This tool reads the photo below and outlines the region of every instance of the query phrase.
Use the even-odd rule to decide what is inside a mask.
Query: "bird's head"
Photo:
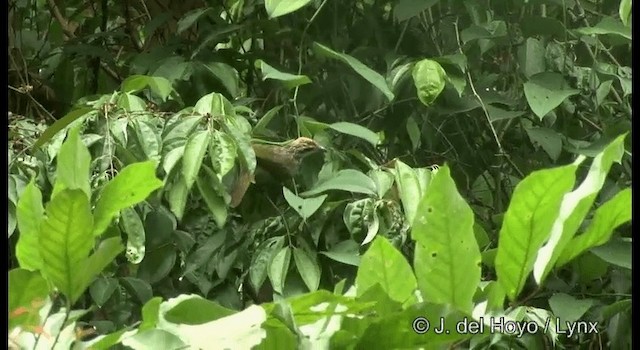
[[[320,145],[315,141],[309,138],[304,137],[300,137],[290,142],[286,147],[285,145],[286,150],[296,158],[300,160],[309,155],[319,152],[325,151],[325,148]]]

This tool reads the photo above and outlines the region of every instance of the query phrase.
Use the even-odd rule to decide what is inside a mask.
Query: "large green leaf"
[[[380,139],[379,135],[372,131],[364,127],[357,124],[346,122],[336,122],[338,123],[329,124],[328,127],[341,133],[351,135],[360,138],[369,142],[374,146],[376,146],[380,143]]]
[[[42,260],[39,249],[39,240],[41,224],[44,217],[44,209],[42,203],[42,195],[39,189],[35,185],[33,179],[26,187],[19,199],[16,210],[17,224],[20,232],[18,241],[15,250],[16,257],[21,267],[28,270],[39,270],[42,266]]]
[[[98,236],[104,232],[110,224],[113,218],[123,209],[134,205],[145,200],[151,193],[162,186],[163,182],[156,177],[155,170],[158,162],[152,161],[136,163],[127,166],[113,179],[105,185],[95,207],[94,218],[95,225],[93,229],[94,236]]]
[[[93,221],[87,196],[80,190],[67,190],[62,191],[48,203],[46,210],[46,218],[43,222],[39,239],[40,253],[43,260],[42,272],[73,304],[82,294],[89,284],[85,284],[83,271],[87,265],[87,257],[93,247],[94,237],[91,233],[93,226]]]
[[[497,253],[495,263],[498,280],[511,300],[514,300],[523,287],[533,267],[538,250],[549,236],[553,222],[558,212],[562,198],[574,185],[577,164],[533,172],[519,183],[514,190],[510,205],[505,213],[499,237]]]
[[[222,181],[224,176],[234,168],[237,155],[237,148],[232,138],[227,134],[214,129],[211,134],[211,139],[209,143],[209,157],[214,171],[219,180]]]
[[[123,229],[122,231],[127,235],[126,256],[128,261],[133,264],[139,264],[143,259],[145,255],[146,249],[145,245],[146,241],[145,236],[145,229],[141,219],[135,209],[131,208],[126,208],[121,211],[121,224]]]
[[[541,119],[551,111],[557,107],[568,97],[579,93],[579,90],[570,88],[563,76],[557,73],[548,72],[544,72],[532,76],[524,85],[524,92],[528,103],[534,113]]]
[[[197,186],[214,220],[219,228],[222,228],[226,223],[228,214],[227,205],[228,201],[226,200],[224,194],[219,192],[224,191],[219,180],[213,172],[209,168],[205,166],[205,171],[203,171],[201,175],[197,177]]]
[[[249,269],[249,281],[254,290],[259,291],[267,277],[267,271],[271,262],[275,256],[282,248],[285,242],[285,236],[279,236],[277,237],[271,237],[258,246],[252,256],[251,263]]]
[[[311,80],[305,75],[296,75],[280,71],[267,64],[267,63],[261,60],[257,60],[256,64],[262,72],[263,80],[272,79],[276,80],[281,81],[284,86],[288,89],[292,89],[297,87],[303,85],[311,83]]]
[[[326,180],[317,184],[314,188],[301,194],[304,196],[314,196],[323,192],[333,190],[337,190],[361,193],[375,196],[376,192],[376,186],[372,179],[361,172],[353,169],[345,169],[338,172]]]
[[[71,128],[66,140],[62,145],[58,153],[57,158],[56,180],[52,196],[53,198],[60,191],[64,189],[81,189],[89,199],[91,195],[89,174],[90,170],[91,156],[87,148],[80,138],[79,133],[79,127]]]
[[[580,34],[587,35],[616,35],[622,37],[631,41],[631,28],[623,23],[610,16],[603,16],[602,20],[593,27],[585,27],[576,29],[575,31]]]
[[[627,188],[619,192],[611,199],[596,210],[593,218],[590,224],[584,233],[573,238],[564,250],[558,259],[557,266],[562,266],[576,257],[589,249],[603,244],[607,242],[611,236],[615,228],[631,220],[632,215],[631,210],[631,189]]]
[[[319,43],[314,43],[314,49],[319,55],[338,60],[348,65],[361,76],[372,84],[384,94],[390,102],[394,99],[394,93],[390,90],[384,77],[355,58],[349,55],[339,53]]]
[[[423,188],[420,185],[418,178],[418,174],[410,167],[398,159],[395,160],[395,181],[397,185],[399,195],[404,211],[405,217],[408,223],[413,223],[419,204],[422,199],[425,192]]]
[[[274,290],[278,293],[282,294],[284,286],[285,281],[287,276],[290,264],[291,258],[291,247],[285,246],[275,255],[270,263],[268,270],[268,275]]]
[[[622,157],[624,153],[624,141],[626,134],[618,137],[612,142],[599,154],[594,159],[586,177],[577,189],[565,195],[559,208],[559,214],[553,216],[554,220],[548,240],[544,246],[539,250],[534,267],[534,276],[537,282],[541,283],[555,265],[560,255],[574,235],[586,216],[603,184],[610,169],[614,162],[620,163]]]
[[[408,302],[414,298],[414,294],[417,288],[417,282],[411,267],[404,256],[385,238],[381,237],[377,237],[373,242],[363,257],[357,272],[356,281],[357,291],[359,296],[363,295],[369,288],[377,284],[386,292],[391,299],[403,304]]]
[[[414,260],[415,272],[421,292],[426,301],[437,303],[446,303],[463,312],[471,313],[473,307],[472,300],[480,281],[480,270],[481,257],[478,245],[476,241],[473,229],[474,221],[472,210],[459,193],[453,180],[448,166],[443,166],[433,177],[429,186],[429,190],[420,202],[413,224],[412,237],[416,242],[416,250]]]
[[[294,261],[300,275],[306,286],[308,287],[309,291],[313,292],[317,290],[319,285],[321,275],[321,271],[320,266],[317,261],[315,257],[305,250],[298,248],[293,247],[293,253]]]
[[[187,187],[186,182],[181,174],[178,174],[174,182],[172,183],[167,195],[167,198],[169,202],[169,207],[172,212],[178,219],[182,219],[188,196],[189,192]]]
[[[632,1],[630,0],[621,0],[619,8],[619,15],[622,22],[625,26],[628,26],[631,21],[631,15]]]
[[[311,0],[264,0],[265,8],[270,18],[274,18],[288,14],[296,11],[305,6],[311,2]]]
[[[182,175],[186,185],[187,190],[189,191],[193,185],[197,177],[199,172],[210,141],[210,132],[206,131],[199,131],[190,136],[186,144],[184,153],[182,159]]]

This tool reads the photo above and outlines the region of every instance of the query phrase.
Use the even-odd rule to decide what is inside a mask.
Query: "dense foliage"
[[[532,0],[528,1],[358,0],[61,1],[9,0],[9,345],[16,348],[255,349],[365,349],[462,348],[466,349],[631,348],[631,56],[631,0]],[[300,136],[312,139],[326,151],[303,158],[294,177],[275,176],[262,166],[255,144],[282,147]]]

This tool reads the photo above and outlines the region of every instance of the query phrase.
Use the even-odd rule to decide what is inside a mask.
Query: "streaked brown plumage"
[[[288,143],[282,145],[261,143],[251,143],[256,156],[258,166],[264,169],[268,172],[275,178],[282,180],[295,176],[298,172],[302,161],[306,156],[321,151],[325,149],[312,139],[304,137],[300,137]],[[247,173],[241,173],[233,190],[231,206],[236,207],[241,201],[245,193],[248,188],[251,176]]]

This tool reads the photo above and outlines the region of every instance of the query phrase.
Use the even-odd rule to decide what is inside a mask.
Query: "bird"
[[[302,162],[307,157],[327,150],[311,138],[303,137],[299,138],[281,143],[276,143],[258,140],[254,140],[251,145],[256,157],[257,164],[256,173],[259,174],[266,172],[269,176],[256,176],[257,182],[267,183],[270,182],[278,182],[283,183],[299,174]],[[241,202],[252,180],[252,174],[246,171],[241,171],[232,190],[230,207],[237,207]],[[268,177],[271,179],[263,180]]]

